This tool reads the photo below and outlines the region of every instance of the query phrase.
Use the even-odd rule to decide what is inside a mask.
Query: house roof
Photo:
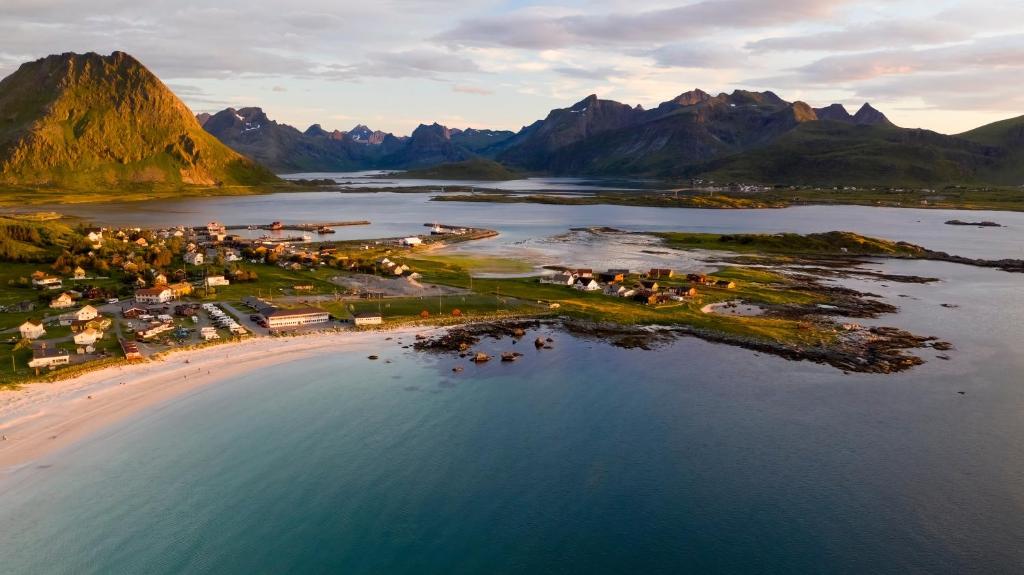
[[[153,296],[158,296],[170,290],[167,286],[160,286],[162,287],[144,288],[136,290],[136,295]]]
[[[25,326],[23,325],[28,324],[39,327],[43,325],[41,320],[32,319],[28,319],[22,324],[20,325]]]
[[[278,308],[269,308],[263,312],[265,316],[269,318],[272,317],[276,318],[287,317],[296,317],[310,315],[327,314],[330,312],[314,307],[303,307],[301,308],[286,309]]]

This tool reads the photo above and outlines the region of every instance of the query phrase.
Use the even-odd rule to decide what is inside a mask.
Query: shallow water
[[[900,313],[861,323],[895,325],[954,343],[948,362],[925,349],[926,364],[897,376],[853,374],[688,338],[654,352],[624,350],[555,333],[555,349],[536,352],[530,344],[488,344],[491,352],[519,349],[527,355],[515,364],[491,363],[477,367],[456,358],[416,354],[383,340],[216,384],[125,422],[73,449],[0,481],[0,555],[5,573],[210,573],[293,572],[398,573],[647,572],[1007,573],[1024,571],[1024,360],[1019,350],[1024,314],[1024,275],[936,262],[881,261],[868,266],[882,272],[937,277],[936,284],[900,284],[867,279],[842,281],[900,306]],[[948,212],[863,208],[801,208],[768,211],[654,210],[639,208],[506,205],[487,210],[474,205],[430,203],[418,195],[295,195],[191,200],[175,204],[196,221],[252,217],[276,206],[277,219],[312,218],[342,201],[354,219],[373,212],[376,226],[415,226],[436,216],[443,222],[497,227],[496,249],[544,249],[569,227],[597,224],[636,229],[815,231],[843,228],[972,255],[1013,254],[1020,250],[1021,214],[966,214],[1010,225],[996,230],[944,226]],[[619,253],[616,245],[579,240],[576,259]],[[168,216],[158,208],[135,205],[109,217]],[[365,360],[371,349],[382,361]]]
[[[364,220],[373,222],[368,226],[340,227],[328,240],[394,237],[427,232],[423,224],[432,223],[481,227],[498,230],[502,235],[494,241],[480,245],[508,250],[525,248],[575,227],[609,226],[630,231],[687,231],[718,233],[759,232],[790,232],[807,233],[840,230],[919,244],[929,248],[971,257],[990,258],[1024,258],[1024,212],[978,212],[849,206],[811,206],[769,210],[678,209],[599,205],[575,206],[433,202],[428,194],[310,192],[253,196],[216,197],[105,204],[75,204],[42,207],[85,218],[99,225],[161,227],[204,224],[213,219],[229,224],[267,224],[274,219],[292,223]],[[1004,224],[1003,229],[944,225],[947,219],[989,219]]]

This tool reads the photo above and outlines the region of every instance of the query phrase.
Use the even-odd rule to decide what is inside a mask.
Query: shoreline
[[[43,457],[65,449],[110,426],[189,393],[267,366],[293,361],[342,346],[355,350],[389,333],[402,335],[429,332],[433,327],[406,326],[395,329],[329,334],[316,333],[284,338],[256,338],[230,344],[183,351],[155,361],[110,367],[86,373],[74,378],[47,383],[38,383],[21,389],[0,391],[0,439],[0,466],[0,481]]]

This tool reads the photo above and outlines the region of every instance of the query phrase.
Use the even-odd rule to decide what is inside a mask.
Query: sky
[[[403,136],[421,123],[438,122],[449,126],[516,130],[590,94],[648,108],[695,87],[714,94],[738,89],[771,90],[787,100],[802,100],[817,108],[837,101],[853,112],[868,100],[899,125],[955,134],[989,122],[1024,114],[1024,92],[1018,84],[1024,67],[1024,0],[913,0],[676,0],[514,1],[482,0],[217,0],[0,0],[0,77],[13,72],[20,63],[63,52],[128,52],[148,66],[197,113],[259,105],[272,119],[304,129],[315,122],[327,129],[348,129],[360,123]]]

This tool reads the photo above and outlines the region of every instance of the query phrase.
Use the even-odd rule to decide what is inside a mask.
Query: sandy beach
[[[271,365],[293,361],[328,351],[367,352],[369,342],[386,338],[385,331],[369,332],[345,332],[334,334],[313,334],[279,338],[255,338],[240,342],[170,354],[163,359],[95,371],[62,382],[27,384],[20,390],[0,391],[0,478],[46,455],[67,447],[114,423],[197,389]],[[386,333],[395,337],[431,332],[431,328],[408,327]]]

